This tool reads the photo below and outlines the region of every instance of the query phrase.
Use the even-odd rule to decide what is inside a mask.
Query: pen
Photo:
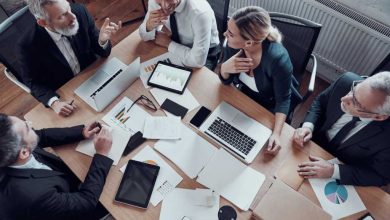
[[[74,103],[74,99],[68,104],[71,105]]]

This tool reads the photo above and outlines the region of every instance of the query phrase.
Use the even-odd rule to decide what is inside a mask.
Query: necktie
[[[342,141],[344,140],[347,135],[355,126],[357,121],[360,121],[359,117],[353,117],[351,121],[350,121],[341,128],[335,136],[330,142],[329,145],[335,147],[336,147],[340,146]]]
[[[180,40],[178,32],[177,24],[176,20],[175,15],[176,12],[173,12],[170,16],[170,25],[172,34],[171,39],[177,43],[181,44],[180,43]]]

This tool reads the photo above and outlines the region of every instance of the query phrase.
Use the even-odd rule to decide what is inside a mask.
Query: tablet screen
[[[192,70],[184,67],[176,66],[172,64],[166,63],[160,61],[155,68],[153,72],[148,81],[148,84],[156,87],[164,89],[181,94],[183,93],[186,86],[190,78]]]
[[[115,198],[115,201],[121,202],[127,204],[144,208],[147,208],[158,174],[159,170],[158,166],[153,165],[132,160],[131,159],[128,163]]]

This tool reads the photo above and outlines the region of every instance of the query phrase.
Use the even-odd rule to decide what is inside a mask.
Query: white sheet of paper
[[[147,85],[147,82],[155,66],[159,61],[163,61],[177,65],[181,65],[180,61],[176,56],[171,53],[168,52],[153,58],[149,60],[142,63],[141,62],[140,75],[141,81],[142,81],[145,88],[149,88],[150,86]]]
[[[196,108],[200,105],[199,103],[188,89],[187,87],[182,95],[171,92],[157,88],[154,88],[150,90],[150,92],[156,100],[161,107],[162,104],[167,98],[188,109],[188,111],[191,111]]]
[[[362,211],[366,209],[366,208],[356,191],[354,187],[349,185],[338,185],[335,179],[308,179],[323,209],[330,214],[331,214],[333,219],[339,219],[353,214]]]
[[[153,139],[180,139],[181,132],[180,127],[181,129],[181,118],[179,117],[156,117],[150,116],[148,117],[147,117],[144,124],[143,135],[144,138]]]
[[[187,175],[191,178],[195,178],[203,167],[206,165],[213,155],[218,149],[205,140],[183,124],[181,124],[181,140],[161,140],[157,142],[154,146],[155,149],[165,156],[179,167]]]
[[[108,157],[112,159],[114,161],[112,165],[117,165],[127,144],[130,138],[131,134],[127,132],[125,132],[118,128],[113,128],[111,132],[112,138],[112,147],[109,153]],[[88,139],[80,142],[76,148],[76,151],[83,153],[92,157],[93,157],[96,152],[94,146],[93,140],[92,139]]]
[[[123,130],[132,134],[138,131],[143,131],[145,119],[151,115],[136,103],[129,111],[129,107],[134,102],[127,97],[123,97],[123,99],[106,114],[102,119],[107,124],[114,128],[119,128]]]
[[[199,205],[199,201],[203,201],[207,200],[207,197],[213,195],[212,190],[206,189],[198,189],[194,190],[188,189],[175,188],[163,201],[160,213],[160,220],[175,220],[173,219],[181,220],[185,216],[192,220],[217,220],[218,218],[219,200],[219,196],[218,196],[215,204],[210,207],[202,205]]]
[[[244,164],[221,147],[198,176],[197,182],[198,182],[207,187],[214,190],[218,193],[241,209],[247,211],[249,208],[265,179],[264,175],[250,167]]]
[[[152,193],[150,201],[154,207],[156,206],[181,182],[183,178],[166,162],[149,146],[145,146],[132,160],[154,164],[160,167],[159,173]],[[120,169],[124,174],[127,164]]]

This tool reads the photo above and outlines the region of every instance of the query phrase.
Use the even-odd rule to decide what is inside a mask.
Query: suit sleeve
[[[382,186],[388,184],[390,181],[390,174],[389,170],[390,166],[390,149],[381,151],[376,154],[371,161],[369,166],[349,165],[339,165],[340,169],[340,182],[345,185],[368,186]]]
[[[32,74],[39,74],[40,72],[39,63],[35,62],[29,53],[26,45],[19,45],[19,50],[20,58],[19,63],[21,67],[21,71],[20,76],[23,82],[31,91],[31,95],[44,105],[46,107],[50,107],[46,104],[48,104],[49,99],[55,96],[60,97],[57,93],[47,86],[37,80],[37,78]]]
[[[283,50],[279,56],[272,63],[273,88],[275,96],[275,113],[282,113],[288,115],[290,107],[291,97],[292,78],[292,74],[293,68],[290,59],[286,50]]]
[[[96,26],[93,18],[90,14],[85,7],[86,6],[81,5],[82,9],[83,8],[85,15],[87,19],[88,25],[88,33],[91,40],[92,45],[94,52],[98,55],[103,57],[107,57],[110,55],[112,46],[110,41],[109,39],[107,47],[103,48],[100,46],[99,41],[99,36],[100,32],[98,28]]]
[[[32,215],[38,217],[43,215],[47,218],[52,216],[54,220],[56,216],[67,217],[72,217],[90,213],[94,211],[98,202],[100,196],[104,187],[105,181],[113,161],[107,157],[97,154],[94,155],[90,168],[83,183],[82,183],[79,191],[68,193],[59,191],[55,188],[53,188],[40,198],[38,201],[34,202],[35,206],[31,208]]]
[[[78,125],[80,126],[76,126],[67,128],[50,128],[46,129],[38,130],[36,132],[38,136],[39,140],[38,146],[43,148],[45,147],[58,146],[62,145],[76,142],[84,139],[84,137],[82,133],[82,131],[84,127],[83,125]]]

